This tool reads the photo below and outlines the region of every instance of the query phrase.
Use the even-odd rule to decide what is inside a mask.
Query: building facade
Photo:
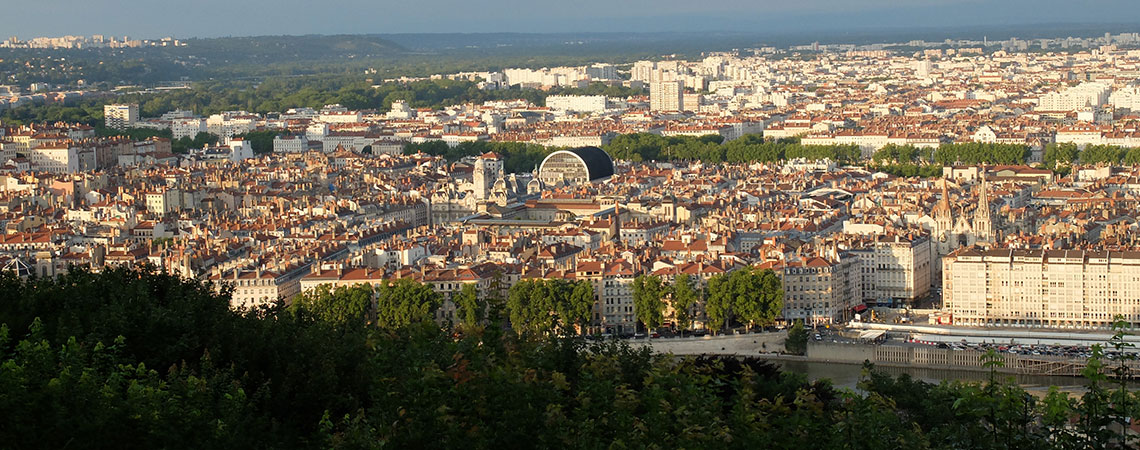
[[[130,128],[134,124],[139,121],[139,108],[138,104],[110,104],[104,106],[104,112],[105,126],[109,128],[120,129]]]
[[[801,320],[808,325],[821,325],[845,322],[851,318],[853,308],[862,303],[860,296],[862,279],[859,270],[860,265],[858,259],[850,257],[840,257],[836,263],[820,257],[814,257],[803,261],[790,262],[784,266],[782,277],[784,284],[784,301],[783,318],[787,321]]]
[[[1116,314],[1133,323],[1140,322],[1140,252],[1110,252],[1102,251],[1002,249],[989,250],[962,249],[946,257],[943,263],[944,311],[950,313],[954,324],[977,326],[1001,326],[1067,328],[1109,328]]]
[[[896,235],[892,237],[881,237],[863,248],[852,252],[860,258],[860,264],[862,297],[865,302],[883,305],[906,303],[922,298],[929,293],[931,276],[931,246],[929,236],[905,237]]]
[[[650,83],[650,111],[680,112],[684,110],[684,83],[681,81],[662,81]]]

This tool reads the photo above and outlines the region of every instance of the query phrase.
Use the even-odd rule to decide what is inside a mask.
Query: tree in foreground
[[[383,288],[422,300],[408,303],[407,325],[379,328],[356,321],[353,289],[321,291],[295,309],[275,307],[249,312],[230,311],[228,294],[202,282],[120,267],[98,275],[77,271],[59,278],[22,280],[8,273],[0,274],[0,440],[5,448],[594,448],[757,448],[1074,449],[1122,448],[1116,424],[1123,416],[1116,387],[1107,382],[1103,350],[1097,346],[1087,368],[1088,391],[1079,396],[1053,389],[1040,402],[995,369],[987,381],[931,384],[905,376],[893,377],[867,367],[856,391],[836,389],[753,358],[674,357],[612,341],[591,343],[579,338],[496,335],[494,327],[456,335],[442,331],[419,306],[433,303],[419,283],[393,283]],[[588,284],[529,282],[530,286],[577,298],[590,292]],[[574,308],[547,308],[547,316],[573,315]],[[1137,393],[1126,390],[1131,405]]]

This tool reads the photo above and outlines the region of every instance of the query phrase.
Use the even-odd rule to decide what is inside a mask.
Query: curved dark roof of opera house
[[[559,153],[566,152],[574,154],[586,165],[589,175],[591,181],[602,179],[610,177],[614,174],[614,164],[612,159],[605,151],[600,148],[592,146],[585,146],[564,150],[560,150],[552,153],[543,160],[543,165],[552,156]]]

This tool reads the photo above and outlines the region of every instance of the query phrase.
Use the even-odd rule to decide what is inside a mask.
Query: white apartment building
[[[161,115],[159,119],[163,121],[172,121],[182,119],[187,119],[196,118],[193,112],[188,110],[179,110],[175,109],[177,110],[170,111]]]
[[[1061,127],[1055,134],[1055,142],[1060,143],[1071,143],[1083,147],[1089,145],[1100,145],[1105,143],[1105,132],[1110,130],[1109,127],[1087,124],[1074,124],[1076,125]]]
[[[210,277],[219,290],[223,283],[229,283],[233,286],[230,307],[234,309],[244,310],[256,308],[265,305],[272,304],[280,299],[289,302],[295,296],[300,293],[300,276],[304,274],[288,273],[283,275],[270,271],[259,270],[235,270],[225,277],[217,275]]]
[[[273,143],[273,151],[276,153],[299,153],[307,151],[309,146],[309,141],[305,136],[279,135],[274,138]]]
[[[409,106],[405,100],[397,100],[392,103],[390,111],[386,114],[386,118],[397,120],[405,120],[410,119],[416,116],[416,111]]]
[[[601,63],[597,63],[590,66],[586,67],[585,71],[591,80],[613,80],[618,79],[617,71],[615,66],[611,64]]]
[[[139,108],[138,104],[109,104],[104,106],[104,114],[105,126],[109,128],[122,129],[129,128],[139,121]]]
[[[216,114],[209,116],[206,120],[207,131],[212,134],[225,138],[255,130],[257,125],[258,117],[244,112],[228,112],[221,114]]]
[[[640,81],[644,83],[651,83],[654,79],[654,74],[657,68],[655,62],[651,61],[636,61],[631,70],[631,80],[636,81]]]
[[[324,123],[358,123],[362,121],[362,114],[358,111],[348,111],[326,110],[322,110],[318,116],[317,121]]]
[[[252,142],[241,139],[228,139],[224,146],[230,148],[230,160],[234,162],[239,162],[246,159],[252,158],[255,156],[253,151]]]
[[[1116,314],[1133,323],[1140,322],[1140,252],[1123,252],[1064,250],[997,249],[991,250],[961,249],[943,259],[944,311],[950,313],[954,324],[977,326],[1009,326],[1063,328],[1109,328]]]
[[[613,133],[606,133],[603,134],[558,135],[552,136],[548,139],[538,141],[543,145],[557,147],[581,147],[588,146],[601,147],[609,143],[613,137]]]
[[[605,96],[601,95],[556,95],[547,97],[546,102],[546,106],[555,111],[594,113],[600,113],[605,111],[607,107],[607,100]]]
[[[1109,98],[1111,87],[1106,84],[1089,82],[1067,89],[1062,92],[1053,92],[1040,96],[1036,110],[1044,111],[1073,111],[1090,107],[1097,108],[1105,105]]]
[[[305,134],[306,138],[311,141],[323,141],[330,132],[330,128],[328,124],[324,123],[314,123],[307,126]]]
[[[153,214],[164,216],[172,212],[179,211],[182,207],[182,196],[180,191],[176,189],[162,189],[164,190],[148,192],[144,194],[144,199],[147,211]]]
[[[326,153],[331,153],[335,152],[338,146],[344,149],[359,152],[363,150],[365,146],[367,146],[378,140],[378,136],[370,136],[364,132],[329,132],[322,140],[322,151]]]
[[[1140,111],[1140,86],[1129,86],[1117,90],[1109,96],[1109,103],[1114,107],[1118,109],[1128,109],[1131,111]]]
[[[43,144],[33,149],[29,154],[29,158],[32,166],[35,170],[54,173],[77,173],[81,168],[81,160],[79,152],[80,149],[66,142]]]
[[[663,81],[650,84],[650,111],[681,112],[684,108],[684,83],[681,81]]]
[[[185,119],[176,119],[171,121],[172,138],[176,140],[186,137],[193,139],[199,133],[208,131],[205,119],[197,118],[187,118]]]

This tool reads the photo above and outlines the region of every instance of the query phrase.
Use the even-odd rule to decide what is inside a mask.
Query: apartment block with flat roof
[[[1140,322],[1140,252],[1001,249],[988,250],[962,249],[946,257],[943,262],[944,310],[951,314],[955,324],[978,326],[1010,326],[1064,328],[1108,328],[1117,314],[1132,322]]]

